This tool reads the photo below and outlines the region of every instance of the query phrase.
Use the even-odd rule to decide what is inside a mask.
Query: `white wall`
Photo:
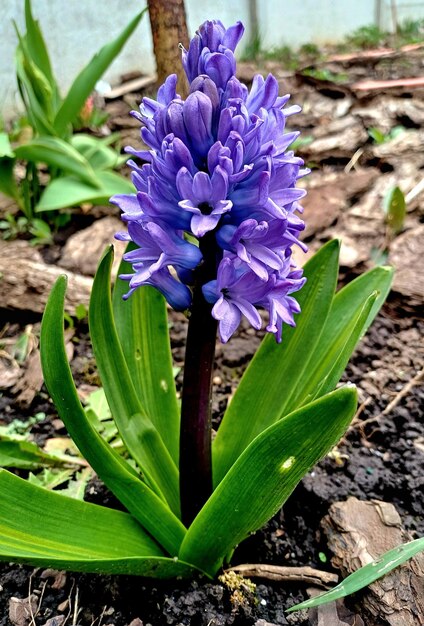
[[[145,6],[147,0],[49,0],[32,0],[33,12],[40,22],[61,88],[66,89],[76,75],[100,47],[118,35],[136,13]],[[295,47],[307,42],[320,43],[339,40],[346,34],[361,26],[375,22],[377,2],[382,6],[381,17],[386,23],[389,18],[389,0],[292,0],[256,0],[260,33],[265,47],[271,48],[286,45]],[[12,24],[12,19],[17,21],[19,28],[23,30],[23,16],[24,0],[0,0],[0,116],[7,119],[17,114],[18,102],[14,65],[16,38]],[[154,61],[147,13],[118,58],[103,78],[115,85],[123,73],[135,70],[148,74],[154,70]],[[228,26],[239,19],[246,25],[245,44],[250,37],[249,0],[185,0],[189,27],[192,34],[204,19],[219,18]],[[424,0],[397,0],[399,18],[424,16]]]
[[[285,45],[296,47],[309,42],[320,44],[339,41],[346,35],[361,26],[373,23],[375,18],[375,6],[373,0],[313,0],[258,0],[259,31],[265,48],[279,47]]]

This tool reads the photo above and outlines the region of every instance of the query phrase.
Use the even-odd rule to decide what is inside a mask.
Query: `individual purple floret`
[[[304,225],[298,214],[302,212],[299,202],[306,192],[296,187],[297,180],[307,173],[302,160],[288,149],[299,133],[285,131],[286,117],[301,110],[297,106],[285,107],[290,96],[278,96],[278,83],[274,76],[255,76],[250,92],[235,76],[236,66],[234,51],[245,29],[240,22],[226,29],[220,21],[207,21],[199,29],[187,50],[183,50],[183,64],[190,86],[190,95],[184,101],[176,94],[176,76],[170,76],[159,90],[157,101],[145,97],[138,112],[132,113],[143,125],[141,135],[149,150],[126,149],[136,158],[144,160],[143,165],[130,161],[135,194],[114,196],[111,200],[121,208],[123,221],[128,224],[128,233],[122,233],[117,237],[133,242],[137,247],[123,256],[131,264],[135,273],[121,277],[129,281],[130,294],[139,286],[146,284],[156,286],[176,310],[191,309],[194,283],[202,276],[201,267],[208,266],[209,275],[200,286],[206,300],[212,305],[212,314],[218,322],[221,341],[226,342],[236,330],[243,315],[257,329],[263,324],[257,308],[265,309],[269,315],[268,329],[280,342],[283,324],[295,325],[293,315],[301,310],[292,294],[302,287],[304,279],[292,260],[292,245],[307,249],[298,239]],[[214,279],[210,280],[211,261],[216,270]]]

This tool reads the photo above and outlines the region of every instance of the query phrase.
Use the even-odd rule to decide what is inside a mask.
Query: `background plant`
[[[25,15],[26,33],[20,33],[15,24],[18,40],[15,63],[19,91],[25,110],[26,119],[31,129],[30,137],[27,133],[14,134],[12,146],[7,132],[0,133],[0,191],[15,200],[21,212],[21,217],[8,216],[0,225],[10,237],[26,229],[39,241],[49,238],[50,231],[45,221],[47,212],[87,202],[92,203],[106,202],[112,194],[128,191],[130,187],[126,180],[112,171],[127,160],[110,146],[119,138],[115,134],[102,139],[83,133],[74,134],[97,82],[120,51],[139,23],[144,11],[137,15],[115,40],[103,47],[77,76],[64,98],[60,95],[45,42],[38,22],[33,18],[30,0],[25,0]],[[15,166],[17,162],[24,164],[23,180],[17,183]],[[61,218],[54,212],[53,220],[60,224]],[[45,175],[40,169],[42,164],[47,168]],[[37,214],[42,214],[43,219],[37,218]]]

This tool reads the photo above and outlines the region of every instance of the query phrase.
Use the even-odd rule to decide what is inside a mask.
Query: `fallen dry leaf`
[[[54,579],[51,585],[51,589],[63,589],[66,584],[67,580],[67,576],[66,572],[49,568],[41,573],[40,577],[44,580],[50,578]]]
[[[32,622],[38,606],[38,597],[34,594],[32,594],[26,598],[20,599],[22,598],[11,597],[9,601],[9,620],[13,626],[28,626],[30,622]]]

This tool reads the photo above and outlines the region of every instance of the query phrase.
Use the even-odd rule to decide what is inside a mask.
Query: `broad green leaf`
[[[356,388],[346,386],[286,416],[263,432],[253,441],[229,470],[189,528],[181,546],[179,557],[201,567],[213,576],[222,564],[225,557],[244,539],[252,532],[258,529],[279,510],[301,479],[336,443],[345,431],[356,410]]]
[[[291,607],[286,611],[289,612],[315,607],[344,597],[362,589],[388,573],[414,556],[418,553],[424,550],[424,538],[420,538],[399,546],[385,553],[380,557],[346,577],[342,582],[332,589],[311,599]]]
[[[98,193],[101,186],[91,165],[77,150],[68,143],[57,137],[39,137],[15,148],[15,154],[17,158],[37,163],[44,162],[49,165],[75,175],[82,181],[94,188],[93,191]]]
[[[15,435],[8,435],[0,433],[0,467],[6,468],[11,467],[23,469],[36,469],[48,465],[60,465],[64,463],[72,463],[76,460],[67,455],[55,455],[46,453],[34,442],[28,441],[27,437]]]
[[[142,470],[153,489],[167,501],[174,513],[179,514],[179,485],[178,470],[167,449],[158,431],[147,414],[143,404],[134,387],[132,380],[133,373],[127,365],[120,343],[113,317],[110,284],[110,275],[113,258],[113,250],[111,246],[100,262],[94,281],[89,309],[89,325],[96,362],[106,396],[121,437],[131,455]]]
[[[0,470],[0,560],[12,561],[69,570],[113,574],[132,574],[162,578],[193,575],[193,567],[166,557],[156,542],[147,535],[133,517],[126,513],[87,503],[33,485],[4,470]]]
[[[281,344],[277,344],[273,335],[268,334],[246,371],[227,409],[213,444],[213,457],[214,481],[217,485],[231,466],[250,442],[261,432],[277,420],[284,412],[289,401],[292,390],[298,382],[303,380],[308,361],[318,342],[332,302],[338,274],[338,265],[339,243],[334,240],[323,246],[305,266],[304,271],[307,281],[297,297],[302,310],[296,319],[297,328],[285,327]]]
[[[341,376],[357,344],[366,332],[385,300],[390,290],[393,274],[393,269],[385,267],[377,267],[360,276],[340,290],[335,296],[319,342],[309,360],[305,376],[294,391],[292,399],[288,405],[286,410],[292,410],[334,388]]]
[[[69,90],[61,106],[58,111],[54,121],[54,125],[59,135],[65,133],[68,125],[73,123],[77,118],[86,100],[94,89],[96,84],[106,70],[121,50],[126,42],[138,25],[146,10],[144,8],[128,25],[115,40],[104,46],[100,50],[80,73],[74,81]]]
[[[66,354],[64,343],[63,315],[66,286],[66,277],[62,276],[56,281],[49,298],[42,321],[41,332],[41,357],[44,379],[55,406],[69,433],[82,454],[106,485],[143,526],[172,556],[176,555],[185,533],[185,528],[169,508],[139,477],[126,461],[119,456],[101,437],[90,423],[78,398]]]
[[[36,208],[36,212],[49,211],[79,205],[83,203],[90,203],[95,204],[108,203],[111,196],[117,194],[133,193],[134,189],[132,183],[121,176],[112,172],[104,171],[96,171],[96,177],[100,185],[99,190],[82,182],[74,177],[63,177],[53,180],[44,191]]]
[[[95,170],[112,169],[121,165],[129,158],[126,154],[122,156],[117,152],[106,144],[104,140],[88,135],[81,133],[73,135],[70,141],[74,148],[83,155]]]
[[[143,286],[136,290],[127,301],[123,301],[122,296],[128,291],[128,283],[122,280],[117,280],[113,291],[113,303],[115,323],[128,367],[131,372],[135,388],[141,399],[146,411],[162,438],[176,464],[178,463],[179,447],[179,407],[177,401],[170,346],[166,302],[163,296],[155,289],[149,286]],[[118,274],[132,273],[131,265],[122,260]]]
[[[34,62],[42,72],[48,81],[50,85],[54,98],[58,99],[58,91],[55,79],[53,73],[48,52],[38,21],[33,18],[30,0],[25,0],[25,14],[26,36],[26,40],[29,54]]]

